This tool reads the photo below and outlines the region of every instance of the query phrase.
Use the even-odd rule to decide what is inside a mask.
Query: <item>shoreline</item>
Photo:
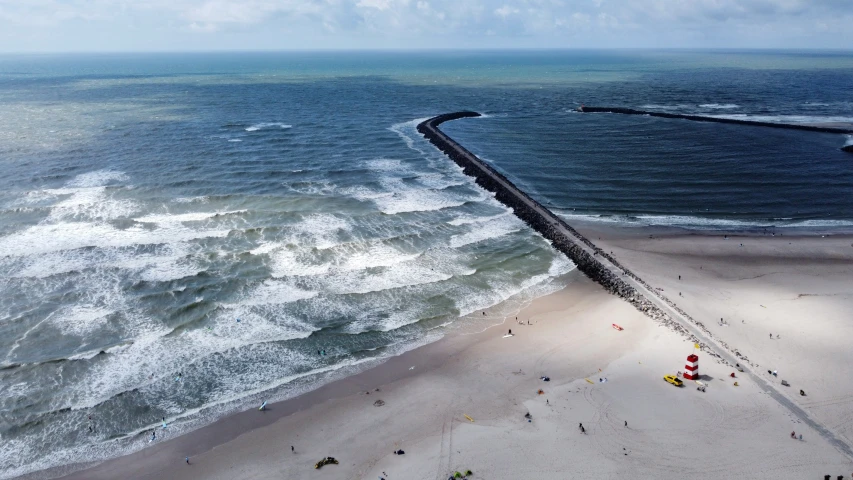
[[[378,387],[382,396],[388,385],[410,382],[420,378],[433,376],[457,357],[470,355],[467,351],[494,340],[508,317],[478,333],[470,334],[454,333],[434,342],[389,359],[383,363],[353,376],[334,381],[297,397],[270,405],[268,411],[260,414],[253,409],[227,416],[209,425],[134,453],[92,465],[76,464],[37,472],[20,478],[55,478],[59,475],[67,479],[90,479],[123,477],[132,478],[153,478],[162,475],[163,470],[183,461],[184,456],[208,458],[226,446],[274,428],[278,424],[290,422],[327,408],[336,409],[338,404],[355,401],[372,403]],[[654,328],[656,324],[614,296],[607,294],[576,269],[566,275],[572,279],[563,290],[535,299],[518,314],[522,320],[526,315],[535,316],[544,310],[565,307],[573,302],[582,302],[584,296],[590,296],[594,302],[615,303],[627,308],[643,319],[644,328]],[[633,229],[609,228],[594,230],[580,226],[581,230],[591,238],[599,238],[603,249],[624,241],[629,246],[636,242],[693,241],[720,242],[720,235],[684,234],[657,232],[654,239],[648,240],[647,231],[640,233]],[[810,255],[811,243],[828,239],[812,236],[786,237],[803,255]],[[783,243],[783,239],[760,235],[743,236],[759,244]],[[838,234],[829,240],[849,246],[853,237]],[[708,357],[704,356],[703,371],[718,370],[726,365],[720,364],[709,365]],[[711,256],[697,257],[708,263],[714,263],[714,251]],[[766,262],[766,254],[748,263]],[[188,476],[182,474],[181,478],[201,478],[194,471]],[[665,328],[667,338],[681,338]],[[84,467],[72,473],[68,469]],[[281,442],[288,443],[287,438],[281,438]],[[623,259],[624,253],[616,255]],[[547,303],[558,303],[556,307]]]
[[[690,387],[675,389],[660,380],[660,375],[680,369],[692,345],[681,336],[655,322],[574,270],[567,288],[536,299],[518,314],[520,320],[532,317],[534,326],[512,326],[513,318],[473,334],[455,334],[403,354],[365,372],[329,384],[297,398],[270,405],[268,412],[247,411],[156,446],[68,475],[67,479],[150,479],[301,478],[308,475],[331,479],[373,479],[387,471],[389,478],[432,480],[449,471],[471,468],[477,478],[511,479],[526,476],[554,480],[576,475],[592,479],[656,475],[661,479],[808,478],[851,471],[853,463],[815,430],[794,416],[748,377],[738,373],[739,388],[727,377],[731,368],[700,352],[700,371],[709,391],[700,394]],[[712,276],[720,273],[717,263],[740,265],[744,272],[774,267],[779,253],[767,238],[751,237],[756,248],[771,248],[748,263],[721,251],[698,257],[689,252],[682,254],[664,241],[680,248],[704,248],[705,242],[732,246],[716,237],[697,236],[654,239],[628,234],[609,238],[602,232],[602,247],[622,248],[626,261],[656,285],[674,270],[646,252],[645,245],[662,245],[666,255],[703,262]],[[796,373],[797,355],[790,365],[776,365],[795,388],[808,378],[807,372]],[[716,304],[715,289],[690,276],[700,300]],[[824,238],[791,239],[793,249],[811,256],[812,244]],[[328,454],[339,459],[342,464],[316,471],[312,464]],[[818,384],[805,387],[819,405],[825,398]],[[760,344],[740,344],[753,356],[765,355]],[[586,437],[576,433],[578,420],[589,429]],[[794,443],[787,435],[794,430],[806,440]],[[405,458],[389,454],[396,447],[406,450]],[[835,415],[844,405],[812,408],[824,408]],[[831,297],[811,297],[818,307]],[[834,238],[834,243],[850,245],[851,238]],[[525,423],[521,416],[530,411],[534,423]],[[609,323],[619,323],[625,330],[617,333]],[[539,375],[550,375],[550,384],[538,380]],[[608,377],[606,384],[584,380]],[[511,326],[515,337],[501,338]],[[372,406],[378,398],[387,403],[381,407]],[[784,337],[795,336],[778,326]],[[536,395],[536,388],[545,388],[545,395]],[[188,454],[193,465],[182,464]],[[747,322],[758,327],[759,317]],[[679,456],[666,455],[676,448]]]
[[[573,219],[572,222],[576,228],[597,242],[599,238],[618,239],[660,237],[686,237],[775,238],[786,238],[793,239],[835,237],[853,237],[853,226],[815,227],[783,227],[771,226],[763,227],[759,226],[744,228],[721,227],[717,228],[699,228],[670,225],[647,225],[603,222]]]
[[[83,480],[101,478],[108,479],[142,470],[153,463],[166,464],[173,463],[176,449],[181,452],[180,456],[193,456],[210,451],[235,439],[244,434],[270,425],[284,418],[313,407],[354,395],[375,394],[376,389],[397,381],[430,372],[444,363],[447,359],[469,347],[492,337],[494,329],[515,321],[505,317],[491,317],[486,309],[487,317],[492,318],[497,322],[475,333],[451,332],[438,340],[389,358],[376,365],[356,374],[332,381],[295,397],[267,405],[267,410],[259,415],[255,408],[227,415],[207,425],[132,453],[98,462],[70,464],[37,471],[16,478],[22,479],[55,478],[66,480],[78,479]],[[536,298],[518,311],[518,317],[531,317],[549,308],[550,302],[556,298],[565,299],[573,285],[584,280],[579,270],[575,269],[564,276],[569,284],[556,292]],[[497,304],[491,309],[499,309],[503,304]]]
[[[774,233],[778,236],[790,236],[853,235],[853,219],[832,219],[823,224],[811,225],[801,224],[812,221],[819,222],[817,219],[799,220],[800,224],[775,224],[771,222],[761,223],[754,220],[720,219],[697,216],[693,217],[685,215],[680,218],[692,218],[701,223],[655,223],[636,220],[634,215],[599,215],[578,213],[570,209],[562,209],[554,207],[555,214],[575,226],[580,230],[605,231],[613,235],[690,234],[713,236],[717,235],[770,236]]]

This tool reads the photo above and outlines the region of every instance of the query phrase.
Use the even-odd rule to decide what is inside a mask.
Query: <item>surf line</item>
[[[640,115],[673,119],[682,119],[701,122],[723,123],[767,127],[772,128],[789,129],[828,133],[853,134],[853,129],[840,127],[824,127],[815,125],[769,122],[697,115],[680,114],[641,110],[617,107],[600,107],[582,106],[577,108],[577,111],[583,113],[612,113],[630,115]]]
[[[465,174],[473,177],[479,186],[495,194],[496,199],[513,210],[515,215],[551,242],[552,246],[572,260],[580,271],[611,293],[621,298],[652,319],[664,325],[701,346],[706,355],[711,356],[728,365],[747,363],[751,366],[756,366],[745,356],[714,336],[703,323],[694,319],[665,296],[622,265],[612,256],[598,247],[556,215],[517,187],[499,172],[441,131],[438,127],[441,123],[458,119],[480,117],[479,113],[471,111],[461,111],[436,116],[418,124],[417,129],[424,137],[462,168]],[[853,448],[841,437],[824,425],[815,420],[805,411],[786,397],[772,385],[766,382],[748,367],[742,372],[779,403],[817,431],[842,453],[853,460]]]

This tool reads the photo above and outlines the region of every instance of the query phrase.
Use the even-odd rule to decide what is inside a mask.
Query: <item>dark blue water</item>
[[[447,53],[0,56],[0,370],[0,477],[145,448],[152,427],[162,440],[263,401],[286,398],[361,369],[453,330],[482,328],[480,310],[492,306],[494,323],[531,299],[561,287],[572,265],[414,132],[417,120],[448,111],[474,109],[489,116],[446,124],[447,131],[543,201],[564,214],[623,222],[716,226],[797,224],[837,228],[853,221],[851,157],[838,151],[846,137],[613,115],[583,115],[571,112],[579,103],[638,107],[805,122],[851,121],[853,56],[847,54],[614,52]]]

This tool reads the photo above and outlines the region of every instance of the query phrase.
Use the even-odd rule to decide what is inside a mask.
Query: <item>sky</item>
[[[241,0],[0,0],[0,52],[180,51],[362,49],[649,48],[792,48],[853,49],[853,0]]]

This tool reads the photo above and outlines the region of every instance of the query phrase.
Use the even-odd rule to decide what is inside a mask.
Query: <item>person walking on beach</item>
[[[508,329],[508,335],[512,335],[512,333],[511,329]]]
[[[265,411],[266,409],[267,401],[264,401],[260,407],[259,410],[261,411]]]
[[[295,450],[294,446],[291,446],[291,452],[294,453],[295,453]]]
[[[186,464],[189,465],[190,465],[190,461],[188,456],[186,457],[185,458]]]
[[[624,422],[624,425],[627,429],[628,425],[628,424],[627,420]]]

